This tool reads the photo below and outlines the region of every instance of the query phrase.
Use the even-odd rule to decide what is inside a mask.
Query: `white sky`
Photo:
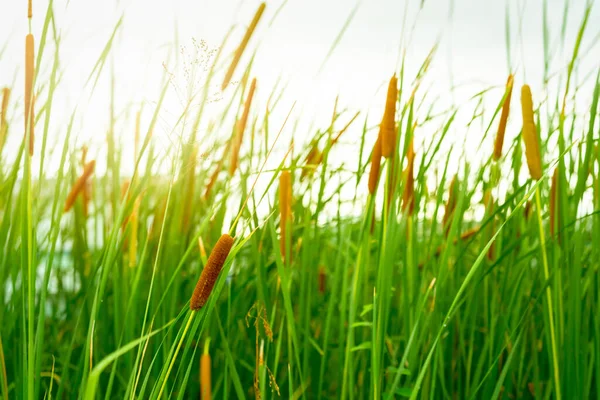
[[[257,104],[263,109],[272,88],[280,76],[288,85],[280,106],[273,116],[271,129],[276,131],[292,103],[298,101],[292,119],[301,121],[294,133],[295,142],[300,145],[313,137],[316,129],[328,126],[336,94],[340,96],[339,107],[351,110],[339,121],[341,126],[358,109],[363,113],[352,130],[348,132],[332,156],[355,167],[359,130],[368,111],[371,126],[378,122],[384,101],[386,83],[393,72],[397,71],[404,19],[408,83],[415,73],[437,39],[442,40],[424,86],[430,100],[438,98],[439,107],[463,103],[463,114],[459,114],[449,142],[470,143],[465,152],[475,154],[484,127],[464,127],[475,106],[464,102],[481,90],[494,86],[485,106],[491,110],[501,97],[508,72],[505,21],[508,7],[511,27],[511,59],[517,70],[516,86],[520,87],[526,77],[534,92],[534,100],[543,98],[542,0],[425,0],[421,10],[421,1],[363,0],[346,32],[323,70],[319,69],[334,40],[357,3],[349,0],[288,0],[274,19],[282,1],[267,1],[267,8],[248,49],[259,49],[252,73],[258,79]],[[92,98],[85,82],[120,16],[125,15],[111,57],[116,75],[116,108],[118,113],[132,105],[134,110],[146,102],[142,125],[147,127],[161,88],[164,62],[171,60],[169,66],[179,84],[185,85],[181,67],[175,66],[173,57],[176,40],[187,49],[192,49],[192,39],[205,40],[210,47],[218,47],[230,27],[235,24],[236,28],[225,50],[228,54],[235,48],[260,1],[255,0],[54,0],[54,11],[62,40],[60,49],[63,78],[56,94],[50,130],[51,140],[60,138],[76,105],[78,110],[75,133],[79,142],[101,147],[108,127],[108,112],[110,65],[106,66]],[[22,104],[24,38],[27,29],[26,0],[0,0],[0,50],[7,45],[0,59],[0,86],[14,86],[12,100]],[[553,55],[551,72],[562,71],[572,50],[586,0],[547,0]],[[583,57],[580,76],[598,69],[600,57],[600,47],[592,44],[600,25],[600,6],[594,5],[582,47]],[[184,107],[170,89],[155,136],[166,145],[176,117]],[[38,44],[48,1],[34,0],[33,32]],[[134,118],[121,116],[117,131],[126,143],[130,143]],[[561,48],[559,36],[565,2],[570,1],[565,47]],[[48,47],[39,78],[45,82],[50,71],[52,48]],[[587,110],[593,87],[589,81],[577,106]],[[518,133],[520,118],[514,111],[511,120],[515,128],[507,134],[506,144]],[[417,133],[417,149],[440,124]],[[21,108],[11,107],[16,127],[22,125]],[[7,148],[13,150],[21,138],[14,129]],[[291,123],[280,146],[283,150],[288,144],[292,128]],[[219,103],[227,104],[234,89],[228,89]],[[234,79],[240,79],[242,68],[238,68]],[[241,65],[248,61],[248,51]],[[40,136],[41,122],[36,129]],[[483,156],[489,157],[491,148]]]

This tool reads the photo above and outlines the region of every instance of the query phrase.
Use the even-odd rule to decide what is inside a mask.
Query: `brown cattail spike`
[[[211,400],[212,396],[211,379],[211,359],[210,355],[208,351],[208,339],[206,345],[205,343],[205,348],[200,360],[200,384],[201,400]]]
[[[78,195],[84,188],[87,181],[93,172],[95,167],[95,161],[93,160],[85,165],[84,170],[81,176],[77,180],[68,195],[65,203],[64,212],[69,211],[72,207]]]
[[[529,85],[523,85],[521,92],[521,100],[523,124],[522,131],[523,139],[525,143],[526,157],[530,175],[533,179],[538,180],[542,177],[542,166],[540,149],[537,134],[537,129],[534,121],[533,104],[531,91]]]
[[[263,1],[259,6],[240,44],[236,50],[234,57],[226,74],[222,83],[221,90],[225,89],[229,83],[237,66],[246,47],[265,9],[266,5]]]
[[[234,239],[228,234],[223,234],[219,239],[216,244],[210,255],[198,281],[190,301],[190,308],[193,312],[203,307],[206,303],[220,274],[222,268],[230,252],[234,242]]]
[[[32,17],[32,0],[28,0],[28,19],[31,19]]]
[[[318,147],[316,143],[311,149],[305,160],[305,166],[303,167],[300,179],[301,180],[308,176],[312,176],[313,173],[316,167],[322,162],[323,156],[322,152],[321,152]]]
[[[2,101],[0,111],[0,152],[2,151],[6,138],[6,134],[8,126],[7,125],[7,114],[8,104],[11,92],[10,88],[6,87],[2,91]]]
[[[232,138],[231,157],[229,171],[230,176],[232,176],[236,169],[238,164],[240,147],[241,147],[243,135],[247,122],[252,101],[256,87],[256,79],[254,78],[251,83],[248,95],[244,106],[244,110],[242,116],[236,125],[233,140]]]
[[[29,134],[29,151],[30,155],[33,155],[34,145],[34,110],[33,106],[34,102],[33,90],[34,68],[34,38],[32,34],[27,34],[26,39],[25,66],[25,126],[26,138]]]
[[[372,195],[374,195],[376,191],[380,173],[380,169],[382,153],[381,139],[381,135],[380,135],[374,145],[371,158],[371,165],[368,184],[369,192]]]
[[[507,80],[504,100],[503,102],[500,120],[494,146],[494,153],[493,155],[495,160],[499,160],[502,154],[502,151],[506,127],[510,109],[510,105],[513,86],[513,76],[514,75],[510,74]]]
[[[407,152],[407,161],[406,178],[404,190],[402,198],[402,210],[408,210],[408,215],[412,215],[414,210],[414,155],[413,141],[411,139]]]
[[[382,121],[380,127],[381,136],[382,156],[386,158],[391,158],[396,148],[396,129],[395,120],[397,96],[398,96],[397,79],[396,74],[390,79],[387,93],[385,109]]]
[[[558,167],[554,171],[551,182],[550,193],[549,205],[550,209],[549,211],[550,225],[550,232],[553,237],[556,231],[555,226],[558,213],[557,205],[558,175]]]
[[[282,257],[285,258],[286,254],[287,232],[288,222],[291,218],[292,185],[290,172],[286,170],[281,172],[279,183],[279,196],[280,218],[280,232],[281,236],[280,243],[280,249]]]

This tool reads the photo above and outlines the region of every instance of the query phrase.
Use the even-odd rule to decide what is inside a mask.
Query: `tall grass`
[[[153,134],[164,112],[163,102],[173,85],[166,74],[157,98],[143,109],[116,110],[115,91],[120,77],[104,69],[117,42],[120,18],[88,78],[91,97],[102,82],[110,82],[109,127],[104,147],[80,149],[74,124],[81,111],[75,108],[66,124],[53,120],[54,95],[62,80],[61,41],[52,1],[48,4],[36,48],[30,33],[25,41],[24,91],[3,81],[0,122],[0,394],[2,399],[74,398],[93,399],[237,398],[460,399],[500,398],[575,399],[600,398],[600,239],[599,64],[592,72],[579,70],[592,4],[587,2],[574,43],[570,43],[563,28],[558,37],[571,57],[553,70],[547,17],[543,14],[544,77],[527,76],[527,82],[544,82],[539,93],[526,84],[524,73],[508,59],[509,79],[499,76],[495,86],[474,94],[477,106],[470,102],[438,110],[422,86],[434,60],[436,46],[423,61],[404,57],[388,82],[383,118],[374,122],[366,110],[349,114],[336,99],[330,121],[308,132],[294,132],[306,142],[283,143],[282,132],[294,129],[295,106],[279,102],[281,88],[272,88],[266,105],[255,93],[269,94],[269,88],[258,85],[251,65],[259,53],[249,54],[255,28],[268,8],[263,2],[244,32],[232,30],[206,70],[204,87],[185,104],[170,131],[184,133],[163,150]],[[450,137],[459,109],[474,113],[468,127],[481,125],[483,163],[468,159],[466,150]],[[217,116],[204,112],[215,84],[223,90]],[[135,114],[133,150],[118,138],[132,135],[117,120]],[[521,113],[509,113],[513,84],[521,88]],[[355,157],[351,165],[340,166],[335,154],[343,144]],[[57,172],[47,170],[50,158],[59,160]],[[407,63],[418,66],[416,76],[408,76]],[[452,153],[462,155],[455,169],[450,161]],[[66,133],[57,144],[50,131]],[[283,121],[273,116],[276,111],[288,116]],[[34,24],[32,7],[29,1],[28,18]],[[348,204],[360,212],[345,214]],[[227,45],[230,40],[240,43],[234,50]]]

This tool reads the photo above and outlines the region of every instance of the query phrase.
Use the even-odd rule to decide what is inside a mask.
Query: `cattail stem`
[[[538,180],[541,178],[543,173],[541,157],[539,141],[538,140],[537,129],[534,121],[533,104],[531,91],[529,85],[523,85],[521,92],[522,117],[523,121],[522,134],[525,145],[526,157],[530,175],[533,179]]]
[[[222,268],[230,252],[234,242],[234,239],[228,234],[223,234],[219,239],[211,253],[197,283],[190,301],[190,308],[192,311],[196,311],[203,307],[206,303],[220,274]]]
[[[240,44],[236,50],[234,57],[226,74],[222,83],[221,90],[225,90],[231,79],[235,70],[248,43],[265,9],[266,5],[263,1],[259,6]]]
[[[33,83],[35,67],[34,66],[34,55],[35,51],[34,46],[34,38],[31,33],[26,36],[25,67],[25,99],[24,97],[25,105],[25,138],[28,137],[29,143],[29,147],[28,145],[30,155],[33,155],[34,147],[34,106]]]
[[[69,211],[72,207],[78,195],[83,189],[87,181],[93,172],[95,167],[95,160],[93,160],[87,163],[81,176],[77,180],[68,195],[65,203],[64,212]]]
[[[555,388],[556,399],[561,400],[560,381],[560,376],[557,345],[554,318],[553,301],[551,287],[553,285],[549,284],[546,287],[546,299],[551,343],[551,347],[553,367],[553,373]],[[539,229],[540,241],[543,265],[544,278],[546,282],[549,282],[550,276],[547,257],[546,253],[545,236],[542,222],[541,209],[541,199],[539,186],[537,186],[535,190],[537,215]]]

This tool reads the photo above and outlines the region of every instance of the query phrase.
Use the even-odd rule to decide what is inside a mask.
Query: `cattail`
[[[380,126],[381,138],[381,144],[382,148],[381,153],[384,158],[391,158],[396,148],[396,128],[395,123],[396,105],[398,93],[397,84],[397,78],[395,74],[390,80],[387,93],[385,109],[382,121]]]
[[[320,267],[319,265],[319,290],[320,294],[324,294],[326,289],[326,273],[325,268],[322,264]]]
[[[555,233],[555,221],[558,214],[557,211],[557,203],[556,198],[557,200],[558,178],[558,167],[554,171],[551,182],[550,193],[549,205],[550,209],[549,213],[550,223],[550,232],[553,237]]]
[[[28,19],[31,19],[32,17],[32,0],[28,0]]]
[[[526,157],[530,175],[533,179],[538,180],[542,177],[542,165],[541,156],[537,134],[537,129],[534,120],[532,95],[529,85],[523,85],[521,92],[522,117],[523,121],[522,134],[525,145]]]
[[[34,67],[34,38],[31,33],[26,36],[25,68],[25,128],[26,136],[29,135],[29,151],[30,155],[33,155],[34,145],[34,111],[33,106],[34,102],[33,89]]]
[[[2,151],[4,143],[6,138],[7,124],[7,114],[8,104],[11,92],[11,88],[5,87],[2,91],[2,102],[0,110],[0,152]]]
[[[312,176],[314,170],[322,161],[323,155],[316,144],[311,148],[311,149],[305,160],[305,165],[302,170],[301,177],[300,179],[303,180],[307,176]]]
[[[203,307],[206,303],[219,276],[221,270],[234,243],[234,239],[228,234],[222,234],[216,244],[210,255],[198,281],[190,301],[190,308],[193,312]]]
[[[530,220],[529,219],[531,215],[532,205],[532,201],[530,200],[525,204],[524,211],[524,216],[526,220]]]
[[[95,160],[93,160],[87,163],[81,176],[77,180],[68,195],[65,203],[64,212],[69,211],[72,207],[78,195],[84,187],[87,181],[93,172],[95,167]]]
[[[502,154],[502,151],[506,127],[510,109],[510,105],[513,86],[513,76],[514,75],[510,74],[507,80],[505,93],[505,97],[503,102],[500,120],[494,146],[494,151],[493,155],[495,160],[499,160]]]
[[[151,238],[154,239],[158,238],[162,229],[162,226],[166,211],[167,205],[167,196],[164,196],[161,202],[157,202],[154,211],[154,215],[151,228]]]
[[[412,138],[407,151],[407,161],[408,163],[406,171],[406,178],[404,190],[402,197],[402,208],[404,211],[408,210],[408,214],[412,216],[414,209],[414,155],[415,157],[414,151]]]
[[[374,145],[371,158],[371,167],[370,171],[368,185],[370,195],[374,195],[376,191],[379,178],[380,171],[380,167],[382,154],[381,136],[380,134],[377,140]]]
[[[281,172],[279,182],[279,196],[280,218],[280,232],[281,236],[280,243],[280,249],[282,257],[285,258],[286,254],[286,246],[287,240],[286,229],[291,217],[291,207],[292,193],[291,176],[290,172],[286,170]]]
[[[239,154],[240,149],[242,142],[243,135],[247,122],[252,101],[256,87],[256,77],[252,81],[249,91],[249,93],[244,106],[244,110],[241,119],[237,122],[235,132],[233,139],[231,151],[231,158],[230,162],[229,171],[230,176],[232,176],[236,169],[238,164]]]
[[[231,79],[236,68],[247,45],[267,5],[263,2],[259,6],[240,44],[236,50],[234,57],[226,74],[222,83],[221,90],[225,90]]]
[[[446,237],[448,236],[451,224],[456,206],[457,199],[456,198],[456,184],[457,178],[455,174],[450,184],[449,193],[448,199],[445,208],[445,212],[443,218],[443,225]]]
[[[200,360],[200,384],[201,400],[211,400],[212,396],[211,383],[211,359],[210,355],[208,351],[208,339],[207,341],[204,350]]]

